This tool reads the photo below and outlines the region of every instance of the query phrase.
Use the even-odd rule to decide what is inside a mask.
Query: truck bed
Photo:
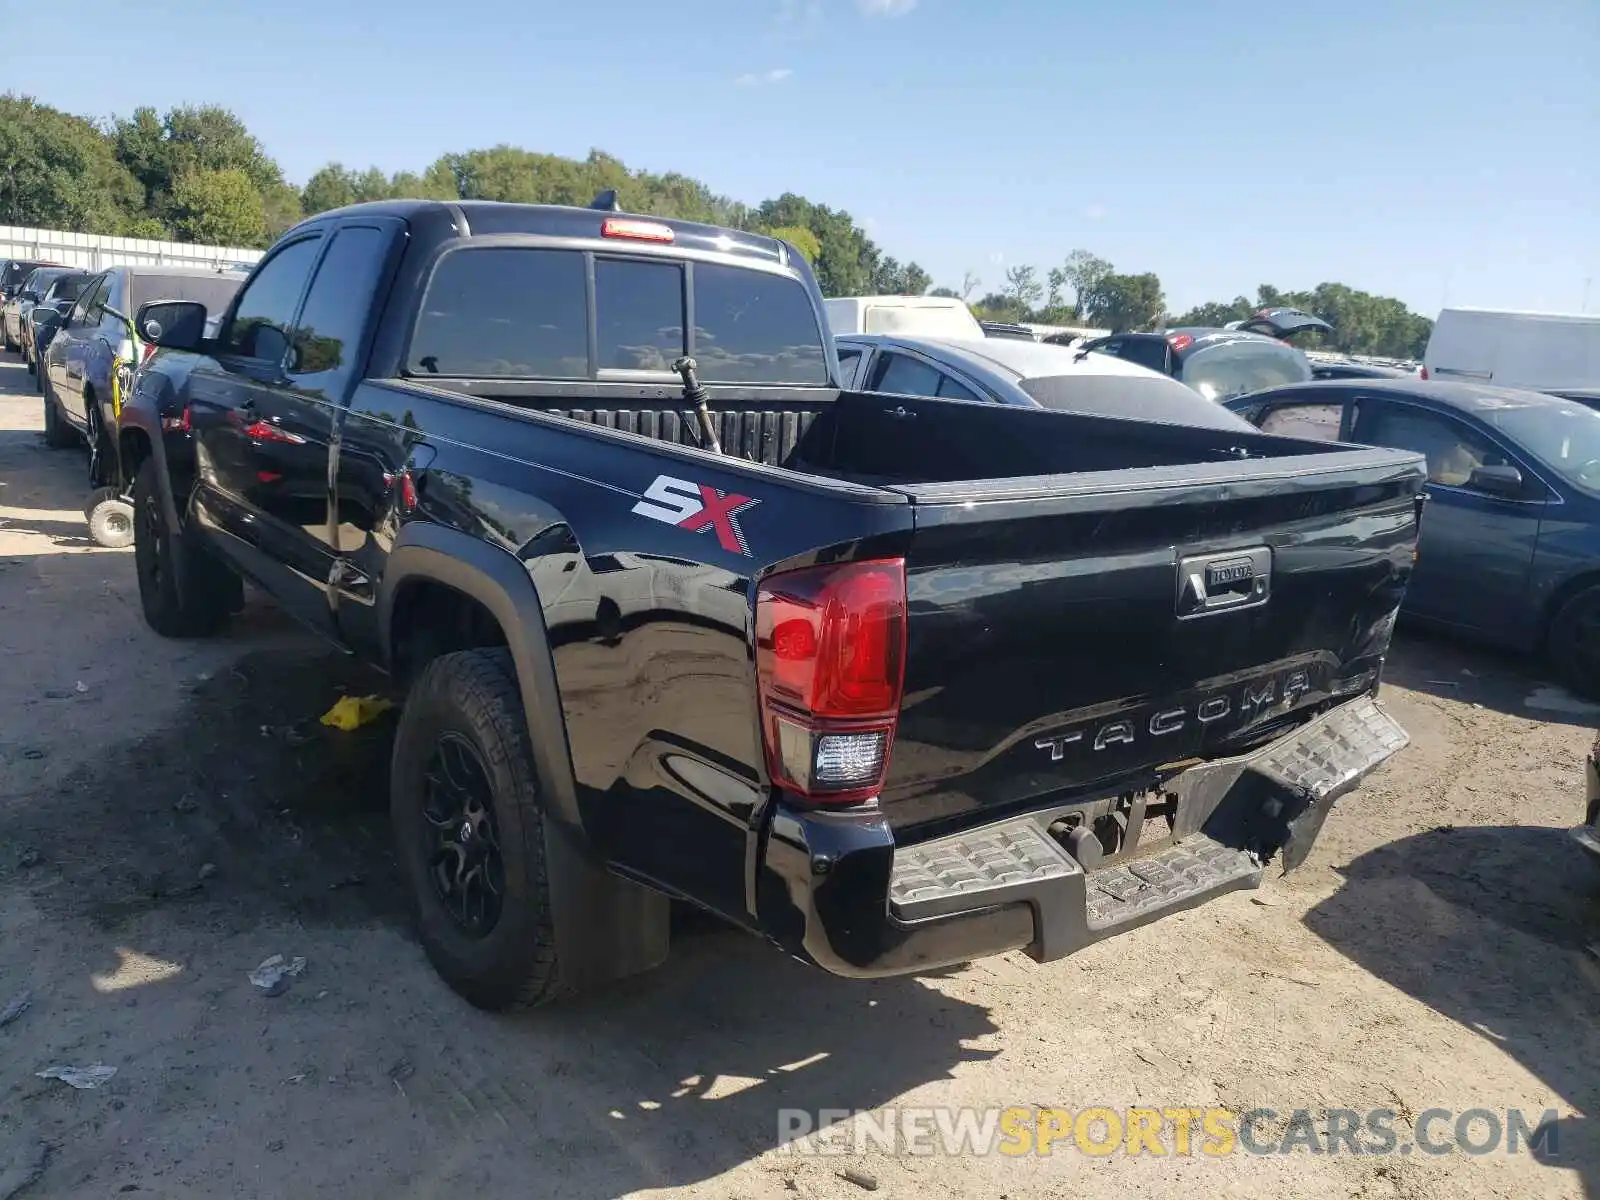
[[[1135,470],[1207,463],[1231,464],[1218,477],[1247,476],[1260,473],[1237,464],[1305,455],[1323,455],[1348,448],[1261,433],[1252,429],[1227,430],[996,404],[842,391],[829,393],[810,391],[789,397],[713,399],[710,406],[725,455],[734,459],[857,484],[891,488],[1027,479],[1036,481],[1023,492],[1038,495],[1040,477]],[[469,385],[461,393],[559,419],[689,448],[702,446],[696,415],[677,398],[646,398],[591,407],[580,400],[550,406],[548,399],[507,392],[492,395]],[[928,496],[943,503],[974,492],[963,489]],[[1044,486],[1047,493],[1061,490],[1053,483]]]

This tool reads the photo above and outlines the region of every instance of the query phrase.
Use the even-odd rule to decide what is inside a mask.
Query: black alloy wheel
[[[464,934],[475,939],[488,936],[499,922],[505,895],[505,868],[500,848],[489,772],[473,742],[458,732],[444,731],[439,735],[425,771],[425,800],[421,810],[428,874],[436,894],[446,912]]]

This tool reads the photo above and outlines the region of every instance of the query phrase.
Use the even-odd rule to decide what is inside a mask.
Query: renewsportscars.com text
[[[1408,1123],[1394,1109],[1235,1109],[1196,1106],[1063,1109],[1015,1106],[1004,1108],[884,1108],[870,1111],[785,1109],[778,1112],[778,1141],[782,1153],[809,1156],[846,1155],[874,1151],[922,1156],[1022,1156],[1079,1153],[1091,1156],[1126,1155],[1223,1157],[1236,1154],[1475,1155],[1530,1153],[1546,1159],[1558,1156],[1558,1113],[1551,1108],[1534,1116],[1519,1108],[1426,1109]]]

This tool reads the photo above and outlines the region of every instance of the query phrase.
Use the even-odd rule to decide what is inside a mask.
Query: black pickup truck
[[[528,1004],[659,963],[667,951],[670,898],[691,900],[829,971],[858,978],[923,970],[1019,948],[1047,961],[1261,878],[1267,861],[1302,861],[1334,800],[1407,740],[1373,700],[1417,540],[1420,457],[1258,433],[1052,410],[841,391],[819,291],[805,262],[782,242],[747,233],[593,209],[415,201],[353,206],[308,219],[277,242],[221,315],[184,301],[144,305],[134,319],[159,350],[138,375],[118,446],[135,484],[137,577],[148,623],[170,637],[208,634],[236,609],[246,577],[313,628],[388,671],[406,695],[393,750],[392,819],[427,953],[452,986],[483,1007]]]

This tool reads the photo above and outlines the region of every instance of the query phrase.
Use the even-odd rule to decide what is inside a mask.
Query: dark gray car
[[[1399,379],[1312,382],[1234,399],[1227,406],[1265,431],[1296,437],[1410,449],[1426,456],[1429,480],[1418,553],[1401,614],[1526,653],[1543,652],[1571,688],[1600,696],[1600,413],[1574,402],[1540,393],[1475,384]]]

